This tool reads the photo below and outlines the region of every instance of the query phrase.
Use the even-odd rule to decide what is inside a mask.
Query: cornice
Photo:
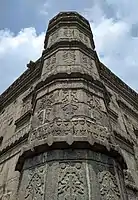
[[[46,49],[49,37],[49,35],[53,33],[55,31],[61,27],[64,27],[69,26],[67,27],[73,26],[77,27],[89,36],[92,46],[93,50],[95,47],[93,39],[93,36],[90,25],[87,19],[86,19],[82,16],[76,12],[62,12],[60,13],[52,19],[50,20],[46,34],[45,38],[44,47]]]
[[[43,59],[51,54],[52,54],[60,49],[62,49],[63,47],[64,50],[69,48],[72,49],[78,49],[84,53],[88,55],[86,56],[88,56],[94,59],[95,54],[94,51],[95,50],[91,50],[93,49],[87,47],[85,44],[80,41],[74,40],[75,41],[70,41],[67,40],[63,41],[59,41],[55,43],[51,46],[43,51],[42,55]]]
[[[116,144],[120,146],[120,148],[124,149],[134,155],[134,152],[133,147],[134,143],[132,141],[129,137],[127,138],[123,137],[120,133],[114,130],[113,133],[114,131],[115,141],[116,139]]]
[[[100,61],[99,66],[99,73],[102,80],[110,86],[110,87],[116,89],[114,90],[118,92],[123,95],[125,99],[137,109],[138,109],[138,96],[137,92],[136,92],[126,84],[109,69],[103,64]]]
[[[47,139],[41,142],[36,141],[33,143],[29,145],[23,146],[22,150],[21,150],[20,154],[15,170],[20,171],[22,170],[24,162],[27,158],[30,158],[36,155],[38,155],[47,151],[55,150],[60,149],[66,149],[70,148],[75,149],[86,149],[91,150],[97,152],[97,151],[104,154],[114,157],[121,165],[123,169],[127,169],[127,166],[123,156],[120,148],[116,145],[108,144],[108,149],[107,147],[107,143],[103,142],[101,142],[97,139],[92,139],[92,141],[89,137],[86,141],[83,140],[87,138],[72,138],[72,139],[67,137],[65,141],[64,139],[66,138],[58,137],[55,141],[51,141],[51,140],[50,136],[48,140]],[[78,140],[81,139],[80,141]]]
[[[88,20],[78,13],[76,12],[61,12],[58,14],[53,18],[49,21],[49,29],[55,25],[57,25],[58,22],[66,22],[66,24],[69,22],[75,21],[79,21],[80,24],[84,24],[82,25],[86,27],[89,29],[90,29],[90,25]]]
[[[11,137],[6,141],[2,145],[0,149],[0,155],[1,157],[4,153],[8,152],[8,151],[22,142],[28,139],[29,135],[30,128],[30,124],[28,124],[26,125],[16,132],[15,135],[14,135]]]
[[[28,66],[27,64],[28,68],[16,81],[12,83],[12,85],[0,95],[0,111],[9,101],[10,103],[12,99],[15,98],[26,89],[26,87],[33,82],[34,82],[35,79],[41,75],[41,58],[39,59],[32,65],[33,62],[31,62],[31,67],[29,63]]]
[[[121,106],[119,107],[123,109],[123,110],[128,112],[129,114],[137,119],[138,119],[138,112],[130,107],[126,104],[124,103],[126,102],[124,102],[120,99],[117,100],[119,106]]]

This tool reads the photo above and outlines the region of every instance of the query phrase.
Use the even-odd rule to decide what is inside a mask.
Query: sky
[[[44,45],[44,39],[49,20],[59,12],[64,11],[77,11],[89,20],[93,32],[96,49],[100,60],[102,62],[134,90],[138,91],[138,18],[138,0],[62,0],[0,0],[0,94],[26,70],[26,65],[31,60],[36,61],[41,55]]]

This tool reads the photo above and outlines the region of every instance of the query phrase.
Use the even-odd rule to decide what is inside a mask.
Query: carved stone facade
[[[38,199],[43,200],[89,200],[138,200],[138,94],[130,88],[117,77],[105,66],[100,62],[96,53],[92,34],[89,23],[87,20],[77,13],[73,12],[63,12],[54,17],[49,23],[44,44],[44,50],[40,59],[35,62],[31,62],[27,65],[28,69],[0,96],[0,200],[34,200]]]

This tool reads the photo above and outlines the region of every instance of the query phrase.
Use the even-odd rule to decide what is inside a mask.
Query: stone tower
[[[138,198],[138,144],[137,140],[138,132],[138,95],[99,61],[95,49],[92,32],[88,21],[76,12],[61,12],[50,21],[46,35],[44,45],[44,50],[40,59],[35,62],[31,62],[27,65],[28,69],[0,96],[0,185],[0,199],[5,200],[95,200],[126,200],[130,199],[135,200]]]

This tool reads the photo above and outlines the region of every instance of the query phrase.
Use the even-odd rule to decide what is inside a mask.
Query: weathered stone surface
[[[55,150],[50,152],[41,154],[40,156],[26,160],[24,166],[23,173],[20,185],[21,185],[19,193],[19,199],[33,199],[37,198],[42,199],[44,198],[49,199],[101,199],[123,199],[123,195],[120,194],[125,191],[122,187],[119,175],[120,176],[118,172],[119,168],[114,163],[112,158],[102,154],[96,153],[91,151],[81,150]]]
[[[98,200],[126,200],[130,199],[134,200],[138,199],[138,95],[99,61],[95,49],[92,32],[88,21],[76,12],[63,12],[54,17],[49,23],[44,44],[44,50],[40,59],[35,62],[31,61],[27,65],[28,69],[0,96],[0,200],[33,200],[37,199],[44,200],[69,200],[87,199]]]

